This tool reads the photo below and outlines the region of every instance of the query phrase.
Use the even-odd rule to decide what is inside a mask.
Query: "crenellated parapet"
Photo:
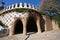
[[[13,4],[8,6],[2,10],[1,9],[0,14],[9,10],[11,10],[19,8],[25,8],[35,10],[37,11],[37,8],[33,5],[25,3],[24,4],[20,3],[19,4],[17,3],[15,4]]]

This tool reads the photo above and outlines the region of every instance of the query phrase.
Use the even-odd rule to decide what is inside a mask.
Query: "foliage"
[[[8,28],[8,26],[6,25],[2,26],[5,28]]]
[[[8,28],[9,27],[1,22],[3,21],[0,21],[0,25],[4,28]]]
[[[44,11],[42,12],[40,12],[40,14],[47,15],[53,20],[54,20],[58,23],[59,29],[60,27],[60,14],[59,13],[52,15],[47,14],[49,13],[44,13]],[[56,8],[48,12],[52,13],[54,10],[54,13],[56,9],[58,13],[59,11],[60,13],[60,11],[57,6]]]
[[[15,9],[15,11],[20,12],[30,12],[31,14],[32,10],[30,9]]]
[[[48,15],[44,12],[40,12],[41,15]]]
[[[58,0],[54,0],[54,3],[58,2]]]
[[[44,11],[42,10],[49,10],[51,6],[53,8],[54,8],[58,6],[58,4],[56,4],[60,1],[58,0],[47,0],[49,1],[45,0],[42,0],[40,8],[40,10]]]
[[[52,20],[58,21],[57,22],[59,26],[60,29],[60,14],[58,14],[56,15],[51,16]]]
[[[5,2],[2,2],[2,6],[6,5],[5,4]]]

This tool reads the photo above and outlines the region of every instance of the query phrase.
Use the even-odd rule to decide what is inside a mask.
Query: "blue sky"
[[[5,2],[5,7],[9,5],[10,5],[22,2],[23,3],[30,3],[32,5],[33,3],[36,7],[40,7],[39,6],[41,2],[41,0],[0,0],[0,5],[2,1]]]

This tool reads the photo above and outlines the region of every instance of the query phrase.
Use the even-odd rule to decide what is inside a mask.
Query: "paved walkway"
[[[0,38],[0,40],[60,40],[60,31],[48,31],[50,32],[45,32],[38,34],[40,33],[38,33],[27,35],[18,34],[18,35],[11,36]]]

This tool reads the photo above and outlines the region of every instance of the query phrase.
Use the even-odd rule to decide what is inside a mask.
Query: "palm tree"
[[[5,2],[2,2],[2,8],[4,8]]]
[[[5,2],[2,2],[2,6],[6,5],[5,4]]]

